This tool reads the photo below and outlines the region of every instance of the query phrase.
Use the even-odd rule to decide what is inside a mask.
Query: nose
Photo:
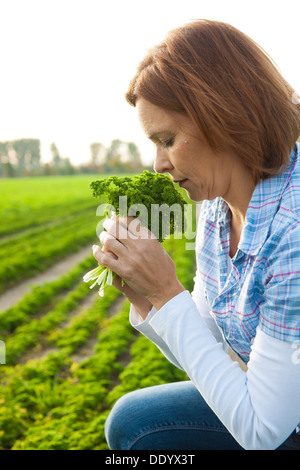
[[[168,172],[173,169],[173,166],[170,161],[167,155],[167,152],[160,148],[157,148],[153,167],[155,172],[160,173],[164,173]]]

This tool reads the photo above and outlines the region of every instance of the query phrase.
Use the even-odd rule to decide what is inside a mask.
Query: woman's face
[[[211,200],[221,195],[226,201],[226,195],[231,188],[234,167],[238,161],[234,156],[228,153],[217,153],[201,140],[199,133],[189,117],[180,113],[168,111],[151,103],[143,98],[138,98],[136,107],[141,125],[146,135],[156,145],[156,153],[154,167],[155,171],[161,173],[169,173],[174,182],[178,182],[187,192],[190,199],[196,201]]]

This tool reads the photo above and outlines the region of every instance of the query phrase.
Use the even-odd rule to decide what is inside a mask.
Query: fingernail
[[[93,252],[94,251],[98,248],[98,245],[93,245],[92,248]]]

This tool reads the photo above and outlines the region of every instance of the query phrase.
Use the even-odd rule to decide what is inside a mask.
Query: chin
[[[186,190],[186,192],[189,198],[190,199],[195,202],[200,202],[204,200],[206,198],[198,191],[192,191]]]
[[[186,192],[188,197],[193,201],[195,201],[194,197],[195,195],[189,190],[185,189]]]

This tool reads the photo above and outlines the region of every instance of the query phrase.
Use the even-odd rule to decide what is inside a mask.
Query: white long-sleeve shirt
[[[285,441],[300,421],[300,402],[299,398],[300,382],[300,348],[269,336],[259,329],[254,340],[246,372],[241,369],[237,362],[233,361],[226,352],[227,346],[217,325],[209,313],[205,299],[200,296],[184,291],[169,301],[157,312],[154,307],[143,322],[132,306],[129,318],[132,325],[156,344],[166,357],[174,364],[185,371],[206,401],[232,435],[243,448],[259,450],[275,449]]]

